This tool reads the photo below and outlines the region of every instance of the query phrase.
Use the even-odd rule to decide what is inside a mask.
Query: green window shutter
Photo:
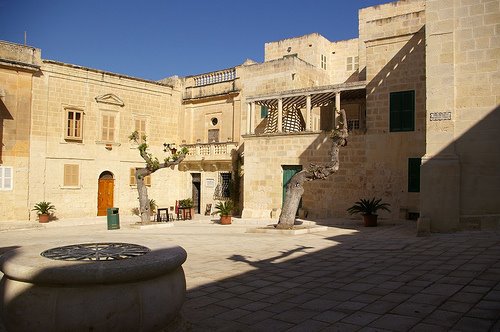
[[[415,103],[415,93],[412,89],[412,91],[407,91],[402,93],[401,108],[401,131],[414,131],[414,125]]]
[[[390,96],[390,130],[391,132],[395,131],[399,131],[400,123],[400,121],[401,123],[399,110],[401,102],[400,94],[396,93],[391,93]]]
[[[421,158],[409,158],[408,161],[408,192],[420,192],[420,172]]]
[[[267,118],[268,116],[268,111],[269,113],[268,107],[264,106],[261,106],[261,118]]]
[[[415,109],[415,93],[414,89],[409,91],[395,92],[390,93],[390,132],[410,131],[414,131],[415,123],[414,125]]]

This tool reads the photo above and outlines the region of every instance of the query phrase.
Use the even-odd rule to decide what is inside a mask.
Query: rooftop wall
[[[0,60],[5,60],[25,65],[35,66],[39,66],[42,64],[41,55],[41,50],[37,48],[17,44],[3,41],[0,41]]]

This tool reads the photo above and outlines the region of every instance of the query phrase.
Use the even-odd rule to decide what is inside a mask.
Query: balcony
[[[237,149],[239,145],[235,142],[219,142],[217,143],[208,143],[186,144],[181,146],[188,148],[189,152],[179,166],[180,171],[232,171],[232,151]]]
[[[187,78],[185,91],[183,97],[185,103],[195,102],[200,99],[214,97],[237,94],[238,92],[238,88],[236,84],[237,77],[235,68],[213,72],[197,76],[189,77]]]

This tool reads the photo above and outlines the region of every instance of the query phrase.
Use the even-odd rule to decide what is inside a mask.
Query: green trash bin
[[[108,208],[107,211],[107,224],[108,230],[118,229],[120,228],[119,217],[119,208],[113,208]]]

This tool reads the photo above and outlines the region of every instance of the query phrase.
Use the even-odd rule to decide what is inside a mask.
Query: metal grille
[[[231,173],[229,172],[224,172],[226,173],[220,172],[219,175],[218,183],[215,190],[214,195],[214,199],[220,200],[224,200],[230,198],[231,196]]]
[[[150,249],[146,247],[134,244],[124,243],[91,243],[87,244],[78,244],[59,247],[49,249],[42,252],[41,256],[51,259],[57,260],[74,261],[101,261],[118,260],[131,258],[144,255],[150,251]]]

